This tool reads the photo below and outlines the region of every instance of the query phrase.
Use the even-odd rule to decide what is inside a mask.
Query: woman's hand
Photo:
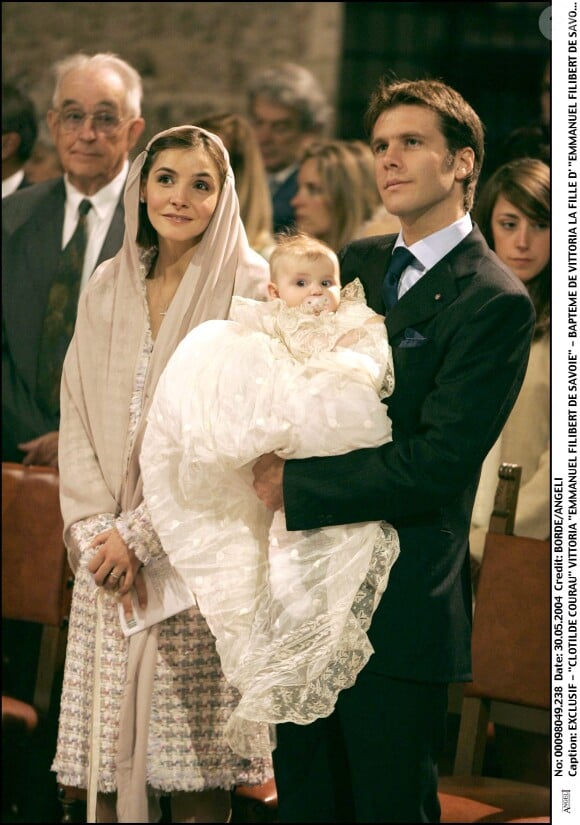
[[[88,568],[92,575],[96,584],[109,590],[117,592],[122,601],[127,615],[130,602],[130,591],[134,587],[138,600],[139,606],[144,610],[147,604],[147,594],[145,582],[143,576],[140,572],[142,565],[132,549],[127,546],[116,529],[112,528],[97,535],[93,540],[90,545],[98,550],[89,562]]]

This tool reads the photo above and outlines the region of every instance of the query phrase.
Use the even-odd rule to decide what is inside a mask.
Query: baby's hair
[[[281,261],[286,257],[304,258],[310,261],[317,260],[324,255],[334,262],[339,272],[339,265],[337,256],[330,246],[318,239],[302,232],[295,231],[290,233],[281,233],[276,236],[276,244],[269,258],[270,271],[272,282],[277,283],[277,276],[281,268]]]

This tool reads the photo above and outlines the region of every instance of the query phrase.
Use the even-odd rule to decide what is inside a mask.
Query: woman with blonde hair
[[[355,156],[359,163],[363,184],[366,189],[366,196],[371,209],[371,214],[368,220],[364,222],[356,236],[358,238],[366,237],[383,234],[398,233],[401,228],[399,219],[388,212],[381,200],[376,183],[374,157],[369,144],[357,138],[346,142],[347,147]]]
[[[262,156],[253,128],[247,119],[240,114],[229,112],[208,115],[198,120],[198,125],[218,135],[222,140],[229,154],[230,162],[234,175],[240,210],[240,216],[244,225],[250,246],[267,259],[274,248],[272,203]]]
[[[299,185],[298,191],[291,203],[295,211],[297,229],[325,241],[336,253],[347,243],[360,236],[361,228],[371,217],[379,202],[378,191],[374,188],[375,198],[368,184],[368,175],[363,169],[359,154],[344,140],[324,140],[310,144],[301,157],[298,179]]]

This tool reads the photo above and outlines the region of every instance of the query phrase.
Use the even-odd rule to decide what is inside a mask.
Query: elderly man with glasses
[[[123,191],[129,165],[129,155],[143,133],[145,123],[141,116],[142,82],[137,70],[115,55],[104,52],[90,56],[76,53],[53,66],[56,79],[51,109],[47,115],[47,122],[65,175],[15,193],[3,200],[2,337],[2,460],[57,466],[59,414],[57,386],[80,291],[98,264],[114,255],[121,246],[124,230]],[[50,351],[57,346],[54,326],[62,315],[58,297],[64,294],[70,310],[66,330],[58,332],[58,352]],[[76,271],[70,272],[71,245],[76,244],[81,222],[83,231],[82,245],[76,247]],[[46,401],[47,364],[51,364],[52,404]],[[67,287],[62,287],[63,259],[68,251]]]

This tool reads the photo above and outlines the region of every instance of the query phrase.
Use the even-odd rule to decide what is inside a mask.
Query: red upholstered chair
[[[232,821],[240,823],[276,822],[277,809],[278,805],[277,791],[274,778],[261,785],[240,785],[235,788],[232,797]]]
[[[71,597],[72,576],[68,563],[62,536],[63,526],[59,500],[59,484],[58,473],[55,469],[2,462],[2,618],[42,624],[42,637],[32,705],[42,717],[49,711],[56,668],[62,661]]]
[[[442,811],[441,822],[450,823],[536,821],[550,821],[550,789],[546,786],[482,775],[488,732],[497,712],[502,724],[518,726],[540,718],[549,731],[551,638],[550,633],[550,591],[551,571],[549,542],[512,535],[521,467],[505,464],[499,468],[499,482],[482,561],[474,613],[472,651],[474,681],[465,685],[453,775],[439,778],[439,794]]]
[[[18,808],[27,788],[26,776],[32,743],[31,738],[36,731],[41,734],[54,701],[53,687],[57,670],[64,662],[67,619],[70,608],[72,575],[68,565],[62,536],[63,524],[60,510],[58,473],[55,469],[2,462],[2,619],[37,624],[42,628],[38,661],[34,663],[34,691],[31,703],[18,696],[2,695],[2,733],[3,763],[9,767],[11,778],[6,787],[14,799],[11,806]]]
[[[22,735],[28,736],[35,732],[38,725],[38,715],[34,707],[28,703],[7,695],[2,695],[2,728],[3,734],[11,730]]]

